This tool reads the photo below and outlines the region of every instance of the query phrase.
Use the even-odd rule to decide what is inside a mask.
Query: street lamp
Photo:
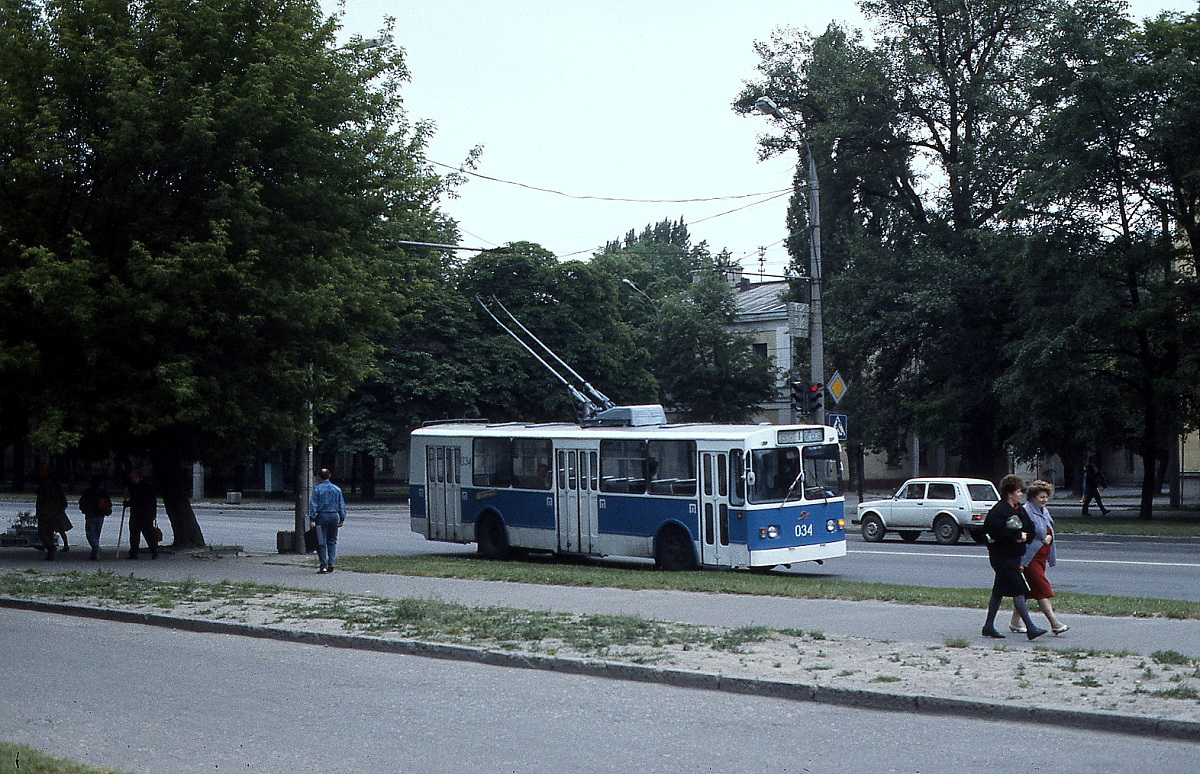
[[[782,121],[795,131],[803,144],[808,164],[808,215],[810,234],[810,303],[809,326],[811,354],[811,366],[810,370],[811,382],[825,385],[823,355],[823,315],[821,299],[821,250],[820,227],[819,186],[814,156],[803,127],[793,118],[784,112],[767,96],[756,99],[755,108],[760,112]],[[824,424],[825,414],[823,406],[818,406],[814,413],[814,420],[819,424]]]
[[[631,280],[627,278],[622,278],[622,283],[626,285],[646,299],[654,309],[656,313],[660,310],[657,302],[642,290]]]

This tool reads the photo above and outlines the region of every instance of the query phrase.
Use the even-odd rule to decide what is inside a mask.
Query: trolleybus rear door
[[[727,455],[723,453],[701,452],[700,457],[700,535],[702,563],[712,565],[729,565],[729,488]]]
[[[599,481],[598,452],[594,449],[565,447],[559,446],[556,451],[556,476],[558,543],[558,551],[576,553],[594,553],[597,524],[597,506]]]
[[[428,538],[439,540],[460,540],[459,527],[461,520],[461,451],[458,447],[440,446],[426,446]]]

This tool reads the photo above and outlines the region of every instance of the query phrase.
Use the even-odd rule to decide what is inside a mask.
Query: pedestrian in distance
[[[66,513],[67,499],[57,476],[44,465],[39,465],[37,471],[39,481],[35,505],[35,515],[39,537],[46,552],[45,561],[53,561],[57,549],[55,537],[56,533],[62,536],[64,553],[69,550],[66,532],[73,527]]]
[[[108,493],[103,486],[103,477],[99,475],[93,475],[90,480],[90,485],[81,495],[78,502],[78,506],[85,518],[85,534],[91,549],[89,559],[94,561],[98,559],[100,551],[100,537],[105,517],[112,514],[112,504]]]
[[[128,559],[134,560],[138,558],[141,539],[143,535],[151,552],[151,559],[157,559],[159,550],[158,539],[159,535],[156,528],[157,510],[157,493],[153,484],[144,477],[140,468],[135,468],[130,472],[128,496],[123,504],[129,508],[130,544]]]
[[[338,530],[344,523],[346,514],[344,498],[341,489],[331,482],[331,472],[326,468],[322,468],[318,474],[320,481],[313,489],[310,499],[310,527],[315,529],[317,540],[317,549],[320,566],[318,573],[332,572],[335,568],[338,534]]]
[[[1082,516],[1088,516],[1090,503],[1094,499],[1102,515],[1106,515],[1111,511],[1104,506],[1099,490],[1107,488],[1107,482],[1104,472],[1099,466],[1095,455],[1090,455],[1083,469],[1082,486],[1083,493],[1082,504]]]
[[[1037,600],[1039,607],[1047,619],[1055,636],[1065,633],[1070,627],[1062,623],[1055,613],[1050,599],[1055,595],[1046,576],[1046,569],[1056,565],[1056,542],[1054,538],[1054,524],[1047,505],[1054,492],[1053,484],[1038,479],[1028,486],[1023,508],[1033,524],[1034,532],[1026,547],[1020,563],[1029,589],[1025,598]],[[1020,620],[1018,613],[1014,610],[1009,629],[1015,633],[1027,633],[1027,629]]]
[[[1036,627],[1032,621],[1024,598],[1028,589],[1020,564],[1034,527],[1028,515],[1020,505],[1020,498],[1025,484],[1019,476],[1009,474],[1001,480],[999,488],[1001,499],[988,513],[984,522],[990,564],[994,571],[995,577],[982,636],[1000,639],[1006,637],[995,629],[995,620],[1004,596],[1011,596],[1017,613],[1025,624],[1028,639],[1033,640],[1045,634],[1047,630]]]

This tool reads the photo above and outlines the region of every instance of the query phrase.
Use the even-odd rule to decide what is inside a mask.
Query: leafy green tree
[[[1033,92],[1044,112],[1034,168],[1024,181],[1025,193],[1014,215],[1017,223],[1037,234],[1049,234],[1017,266],[1043,283],[1033,294],[1043,302],[1023,307],[1021,341],[1014,349],[1022,361],[1061,357],[1056,369],[1060,393],[1077,393],[1058,413],[1075,420],[1075,443],[1059,434],[1053,407],[1039,405],[1024,433],[1042,430],[1041,445],[1063,444],[1062,456],[1078,465],[1087,452],[1118,440],[1137,448],[1144,462],[1141,514],[1148,519],[1168,447],[1179,430],[1182,404],[1195,387],[1197,373],[1184,356],[1197,333],[1194,272],[1180,272],[1181,263],[1164,223],[1174,220],[1180,234],[1188,233],[1188,178],[1178,167],[1189,151],[1178,122],[1188,80],[1194,81],[1200,60],[1170,54],[1154,53],[1162,39],[1186,40],[1165,16],[1139,30],[1117,5],[1063,8]],[[1037,386],[1012,377],[1009,381],[1011,401],[1033,403]]]
[[[321,411],[365,376],[382,335],[412,308],[408,295],[423,284],[390,243],[434,219],[442,184],[422,160],[428,128],[406,123],[399,91],[408,71],[397,47],[333,46],[338,22],[323,18],[316,3],[288,0],[266,5],[249,0],[171,0],[135,5],[117,0],[0,0],[0,273],[0,296],[5,312],[0,402],[26,406],[34,445],[54,451],[112,451],[151,458],[178,546],[203,545],[203,536],[189,503],[186,463],[234,461],[304,432],[309,400]]]
[[[479,337],[462,345],[471,349],[469,354],[479,413],[491,419],[564,420],[575,416],[575,407],[567,389],[490,319],[475,299],[489,300],[494,295],[531,331],[582,377],[618,404],[647,402],[654,393],[654,381],[643,365],[644,360],[630,328],[617,313],[618,282],[584,261],[560,261],[537,244],[522,242],[479,254],[465,265],[459,284],[462,294],[476,305]],[[513,326],[501,313],[505,325]]]
[[[618,283],[633,282],[621,295],[621,316],[635,327],[636,339],[648,356],[649,367],[659,387],[657,396],[651,400],[669,406],[691,421],[744,421],[775,394],[775,371],[769,362],[753,353],[748,339],[727,330],[736,317],[736,305],[731,288],[724,277],[729,263],[728,253],[712,257],[705,243],[692,247],[685,223],[666,220],[647,228],[638,236],[631,230],[623,241],[612,241],[591,263]]]
[[[1036,123],[1025,87],[1049,18],[1048,3],[1040,0],[970,0],[966,2],[866,0],[859,5],[881,31],[873,48],[834,26],[817,39],[784,30],[759,47],[761,79],[747,84],[734,108],[748,113],[757,97],[767,93],[803,123],[819,169],[827,250],[825,307],[834,363],[855,376],[855,388],[848,402],[871,447],[897,453],[909,431],[942,443],[961,455],[965,471],[991,476],[1002,466],[998,403],[993,384],[1010,365],[1001,346],[1013,320],[1014,297],[1004,262],[1020,246],[1003,237],[1000,216],[1014,196]],[[795,238],[791,244],[798,268],[807,265],[807,242]],[[779,152],[796,141],[779,137],[764,141],[764,153]],[[793,233],[805,225],[797,201],[788,224]]]

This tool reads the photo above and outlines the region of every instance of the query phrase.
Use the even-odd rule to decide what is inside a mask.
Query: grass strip
[[[565,586],[614,588],[636,590],[670,590],[807,599],[870,600],[944,607],[986,608],[990,590],[928,587],[846,581],[838,579],[791,574],[714,570],[668,573],[615,562],[603,565],[585,561],[575,563],[537,556],[513,561],[491,561],[471,556],[422,555],[405,557],[387,556],[338,557],[342,569],[363,572]],[[1175,619],[1200,619],[1200,602],[1068,593],[1057,593],[1055,599],[1055,608],[1068,613],[1128,617],[1163,617]]]
[[[776,632],[760,627],[712,627],[650,620],[634,615],[556,613],[505,607],[478,607],[427,599],[395,599],[298,590],[255,584],[158,581],[106,572],[47,574],[31,570],[0,575],[0,595],[130,608],[148,607],[176,613],[185,604],[188,612],[225,619],[264,619],[268,625],[292,624],[296,621],[332,621],[346,631],[368,634],[391,634],[411,639],[555,654],[560,648],[595,657],[650,663],[665,657],[653,651],[669,646],[687,649],[701,648],[738,653],[745,645],[770,639]]]
[[[1144,520],[1134,516],[1105,516],[1093,515],[1089,517],[1061,515],[1051,509],[1054,514],[1055,530],[1059,535],[1076,534],[1104,534],[1126,536],[1157,537],[1175,538],[1184,537],[1200,537],[1200,512],[1190,511],[1184,513],[1158,514],[1152,519]]]
[[[0,741],[0,771],[12,771],[24,774],[123,774],[118,770],[92,766],[49,755],[29,746]]]

